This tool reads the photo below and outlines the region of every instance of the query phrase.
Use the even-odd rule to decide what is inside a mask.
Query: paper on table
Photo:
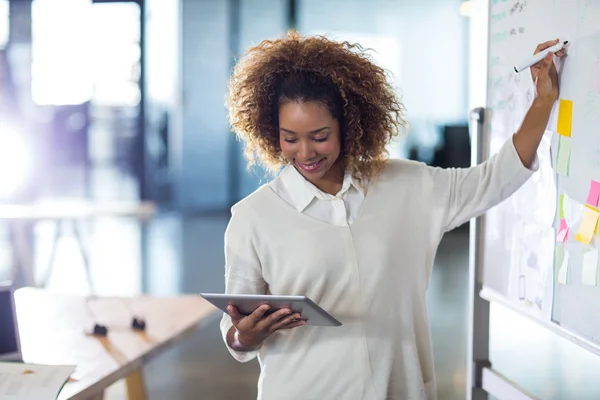
[[[579,231],[576,235],[576,240],[586,245],[590,243],[593,236],[596,230],[598,219],[600,213],[597,209],[587,206],[586,206],[579,230]]]
[[[559,234],[558,232],[557,239],[555,239],[559,242],[563,242],[567,241],[568,237],[569,228],[568,227],[566,219],[565,220],[564,218],[560,220]]]
[[[563,136],[569,137],[571,136],[572,114],[573,105],[572,101],[568,100],[561,99],[559,105],[558,119],[557,128],[557,133]]]
[[[588,204],[592,206],[593,207],[598,207],[598,203],[600,196],[600,183],[596,181],[592,180],[590,186],[590,188],[586,202],[586,204]]]
[[[582,284],[596,286],[597,284],[598,255],[598,249],[592,249],[586,252],[583,257],[582,278]]]
[[[4,399],[19,400],[42,400],[55,399],[75,368],[72,366],[39,365],[10,362],[0,362],[0,398]]]
[[[556,258],[555,260],[557,268],[557,282],[563,284],[567,285],[568,271],[568,267],[569,255],[567,250],[562,247],[556,247]]]
[[[559,137],[558,154],[557,158],[556,169],[557,173],[564,175],[569,175],[569,167],[571,151],[571,139],[567,137],[561,136]]]

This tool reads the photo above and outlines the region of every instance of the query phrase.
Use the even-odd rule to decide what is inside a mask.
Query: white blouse
[[[281,171],[278,178],[269,183],[270,188],[287,203],[293,206],[297,211],[308,215],[316,219],[339,226],[345,226],[352,223],[360,211],[366,192],[360,182],[354,178],[349,172],[345,173],[341,190],[334,196],[322,191],[305,179],[296,169],[293,165],[289,164]]]
[[[437,248],[444,233],[483,213],[515,192],[535,172],[523,167],[512,140],[508,140],[499,152],[487,161],[475,167],[460,169],[433,168],[417,162],[405,160],[390,160],[381,174],[373,179],[365,191],[347,175],[338,197],[325,195],[309,184],[292,167],[288,167],[272,182],[262,187],[235,205],[225,235],[225,277],[227,293],[297,295],[306,295],[343,323],[339,328],[308,325],[288,330],[280,330],[269,336],[258,351],[239,352],[227,347],[237,361],[246,362],[258,356],[261,370],[258,386],[258,400],[340,399],[349,400],[436,400],[436,387],[426,301],[426,293]],[[220,322],[223,339],[232,326],[230,317],[225,314]]]

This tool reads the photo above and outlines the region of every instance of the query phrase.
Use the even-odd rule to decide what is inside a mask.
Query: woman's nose
[[[300,157],[303,161],[307,161],[314,157],[315,153],[315,152],[312,146],[309,142],[305,141],[302,141],[300,145],[300,149],[299,151]]]

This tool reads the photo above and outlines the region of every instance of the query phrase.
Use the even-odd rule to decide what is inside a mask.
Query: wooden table
[[[76,370],[60,394],[59,399],[101,399],[106,388],[125,377],[129,400],[139,400],[147,398],[141,369],[144,364],[188,335],[210,316],[218,316],[214,307],[199,296],[188,295],[175,297],[96,298],[86,301],[86,297],[52,293],[44,289],[32,288],[23,288],[15,291],[15,298],[23,358],[26,363],[76,365]],[[146,319],[147,328],[145,332],[137,332],[130,329],[132,313]],[[104,338],[95,337],[84,332],[93,328],[94,322],[108,326],[108,336]]]

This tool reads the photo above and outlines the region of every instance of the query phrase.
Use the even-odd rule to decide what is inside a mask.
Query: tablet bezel
[[[262,304],[270,304],[272,308],[270,312],[283,308],[288,307],[294,312],[300,312],[303,318],[308,320],[309,325],[318,326],[340,326],[343,324],[306,296],[274,295],[246,294],[199,293],[203,298],[227,314],[226,306],[231,305],[236,306],[241,313],[248,315],[254,310]]]

